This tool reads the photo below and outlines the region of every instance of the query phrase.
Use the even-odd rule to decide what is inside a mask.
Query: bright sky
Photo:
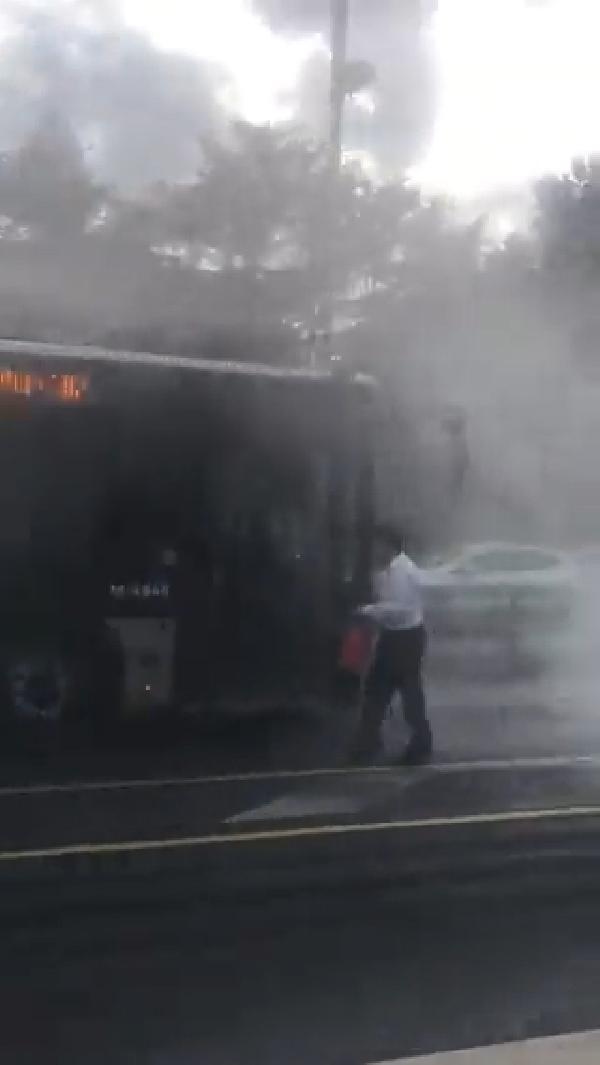
[[[496,190],[521,186],[540,173],[565,169],[572,155],[600,149],[600,66],[597,53],[600,41],[600,0],[438,0],[438,12],[430,29],[437,68],[438,95],[437,118],[431,144],[414,174],[429,187],[466,199],[491,194]],[[317,45],[315,40],[295,41],[278,38],[252,13],[249,0],[112,0],[130,24],[148,34],[157,46],[211,59],[230,69],[235,88],[229,103],[253,122],[283,117],[280,98],[293,84],[305,56]],[[350,0],[351,7],[365,0]],[[56,5],[66,0],[46,0]]]
[[[121,0],[119,6],[127,21],[148,34],[156,45],[176,51],[192,53],[223,65],[231,72],[235,87],[233,100],[228,101],[250,121],[259,122],[288,117],[288,113],[281,108],[280,96],[293,87],[302,63],[318,44],[314,37],[301,40],[284,39],[274,33],[253,12],[249,0]]]
[[[542,172],[566,168],[572,155],[600,148],[600,65],[597,58],[600,39],[600,0],[440,0],[431,31],[438,81],[438,111],[432,142],[414,174],[426,185],[465,199],[491,193],[496,189],[522,185]],[[246,0],[121,0],[127,18],[151,34],[156,43],[214,58],[226,64],[234,74],[239,101],[248,118],[260,121],[277,114],[278,93],[292,85],[300,63],[315,42],[291,43],[277,37],[252,14]]]
[[[432,32],[438,75],[438,111],[434,134],[427,156],[415,171],[422,180],[461,197],[490,193],[497,187],[515,187],[544,172],[565,170],[573,155],[600,149],[600,66],[597,59],[600,36],[600,0],[440,0]]]

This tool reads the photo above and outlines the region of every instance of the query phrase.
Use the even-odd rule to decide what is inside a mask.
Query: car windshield
[[[0,1065],[373,1065],[600,1028],[600,371],[600,0],[0,0]]]

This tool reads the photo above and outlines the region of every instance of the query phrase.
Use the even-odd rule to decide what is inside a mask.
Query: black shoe
[[[401,756],[397,761],[396,764],[401,766],[412,767],[424,765],[430,762],[432,755],[432,746],[430,742],[429,744],[409,744]]]

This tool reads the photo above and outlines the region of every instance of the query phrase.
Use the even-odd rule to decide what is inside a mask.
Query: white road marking
[[[465,771],[483,771],[533,769],[539,769],[600,768],[600,755],[578,755],[572,756],[552,755],[550,756],[518,756],[511,758],[487,759],[456,761],[441,763],[433,763],[427,768],[434,772],[447,773]]]
[[[0,799],[18,796],[34,795],[68,794],[79,792],[105,792],[125,790],[195,787],[217,784],[338,777],[362,777],[375,774],[380,775],[414,774],[416,770],[396,767],[392,765],[375,765],[362,767],[306,769],[159,778],[141,778],[92,781],[77,781],[59,784],[15,785],[0,786]],[[557,768],[571,769],[600,769],[600,754],[594,755],[531,757],[523,757],[440,762],[421,767],[419,772],[430,775],[468,771],[484,771]]]
[[[352,790],[343,790],[343,781],[332,777],[328,789],[325,783],[320,788],[316,787],[286,793],[266,802],[245,808],[227,819],[227,823],[249,823],[261,821],[287,820],[313,817],[355,815],[383,802],[389,802],[397,797],[399,792],[404,792],[418,784],[427,774],[427,769],[420,768],[411,772],[380,775],[370,780],[362,777],[353,781]]]
[[[92,792],[146,789],[161,789],[181,787],[200,787],[208,785],[221,784],[302,779],[383,773],[389,770],[390,766],[377,766],[335,769],[329,768],[298,770],[263,771],[233,774],[220,774],[200,776],[184,776],[164,778],[131,778],[97,781],[76,781],[62,784],[10,785],[0,788],[0,799],[13,796],[32,795],[46,795],[55,793]]]
[[[228,818],[226,823],[249,823],[260,821],[300,819],[315,816],[357,814],[366,804],[360,797],[344,795],[337,796],[304,794],[300,795],[288,794],[260,805],[246,809]]]
[[[488,1047],[423,1056],[399,1059],[394,1062],[380,1063],[380,1065],[597,1065],[600,1060],[600,1030],[585,1033],[501,1044]]]

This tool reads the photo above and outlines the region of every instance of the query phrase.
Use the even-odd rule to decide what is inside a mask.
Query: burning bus
[[[0,343],[0,404],[2,521],[0,525],[0,680],[3,711],[12,719],[39,718],[58,723],[90,717],[99,728],[122,715],[200,708],[226,701],[284,699],[323,690],[334,659],[332,642],[346,610],[365,590],[369,580],[374,497],[371,429],[377,389],[370,378],[337,373],[83,347],[4,341]]]

